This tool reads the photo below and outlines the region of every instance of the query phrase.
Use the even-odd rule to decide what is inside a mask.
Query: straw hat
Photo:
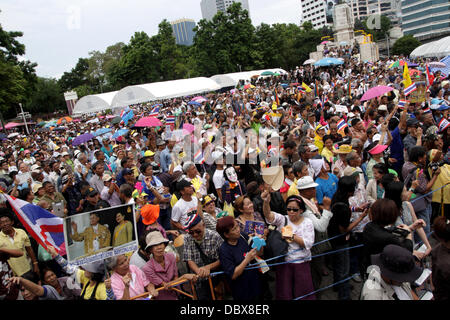
[[[282,187],[284,180],[284,175],[283,168],[280,166],[273,166],[275,167],[263,168],[262,167],[261,174],[262,175],[264,182],[265,182],[271,186],[273,190],[277,191],[278,190]]]
[[[347,154],[351,152],[352,151],[352,147],[353,146],[344,144],[339,147],[339,148],[336,152],[340,154]]]

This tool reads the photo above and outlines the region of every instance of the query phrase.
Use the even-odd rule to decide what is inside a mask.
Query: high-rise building
[[[338,1],[336,0],[301,0],[302,15],[301,24],[305,22],[311,22],[314,29],[320,29],[326,25],[331,26],[332,24],[332,14],[334,7]]]
[[[222,12],[226,12],[227,8],[236,2],[240,2],[242,6],[242,8],[246,10],[250,13],[248,0],[201,0],[200,6],[201,6],[202,15],[203,19],[210,20],[220,11]]]
[[[191,19],[180,19],[175,21],[171,22],[174,38],[175,36],[176,42],[177,44],[189,46],[193,44],[193,39],[195,35],[195,33],[193,30],[196,25],[195,21]]]
[[[449,0],[430,0],[426,1],[420,0],[404,0],[401,2],[402,24],[402,28],[405,35],[413,35],[420,40],[447,34],[450,34],[450,4]]]
[[[401,26],[401,0],[347,0],[347,2],[351,8],[355,19],[358,19],[362,21],[372,14],[378,14],[386,16],[390,19],[393,26]]]

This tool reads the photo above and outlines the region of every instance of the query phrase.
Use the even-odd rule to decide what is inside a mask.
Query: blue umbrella
[[[195,101],[191,101],[187,103],[189,104],[188,105],[202,106],[201,105],[201,104]]]
[[[85,133],[85,134],[80,135],[74,138],[71,145],[76,146],[86,142],[90,140],[95,137],[93,135],[89,133]]]
[[[51,121],[44,125],[45,128],[54,127],[56,127],[57,126],[56,121]]]
[[[284,88],[286,88],[290,85],[286,83],[282,83],[281,86]]]
[[[112,137],[114,139],[118,138],[118,137],[126,135],[129,131],[129,129],[121,129],[117,131],[117,133],[116,131]]]
[[[331,58],[327,57],[320,60],[315,63],[314,62],[314,66],[327,66],[336,65],[340,65],[344,63],[342,60],[335,58]]]
[[[99,129],[93,133],[94,137],[100,136],[107,133],[112,131],[112,129],[108,128],[101,128]]]

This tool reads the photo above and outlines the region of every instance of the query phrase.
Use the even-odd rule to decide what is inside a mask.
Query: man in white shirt
[[[190,215],[197,213],[198,205],[198,199],[195,197],[191,197],[194,193],[194,189],[191,183],[184,179],[177,183],[177,187],[181,194],[181,198],[180,198],[172,209],[171,223],[174,228],[181,231],[184,231],[184,227]]]

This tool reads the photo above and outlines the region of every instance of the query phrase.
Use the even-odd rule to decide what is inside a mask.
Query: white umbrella
[[[6,137],[10,138],[13,138],[19,135],[19,133],[15,132],[10,134]]]
[[[430,61],[429,66],[436,68],[444,68],[446,67],[445,63],[441,62],[431,62]]]
[[[304,65],[315,63],[317,61],[314,59],[310,59],[306,60],[303,64]]]

